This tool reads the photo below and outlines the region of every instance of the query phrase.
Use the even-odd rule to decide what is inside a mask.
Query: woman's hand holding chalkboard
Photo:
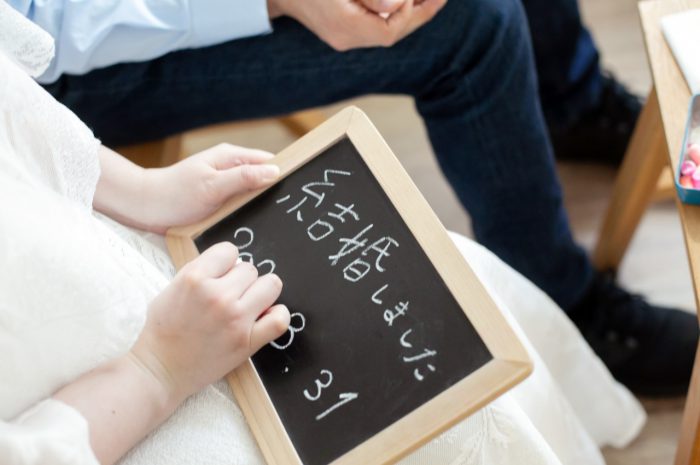
[[[238,250],[230,243],[219,243],[185,266],[166,289],[152,302],[145,328],[132,350],[133,357],[164,386],[172,399],[179,401],[224,376],[243,362],[259,349],[283,334],[289,325],[290,315],[285,305],[274,305],[282,290],[282,281],[274,274],[259,276],[255,267],[248,263],[238,261]]]
[[[144,209],[142,213],[144,220],[148,222],[150,230],[162,233],[169,227],[193,223],[205,217],[220,207],[223,202],[234,195],[266,186],[277,179],[279,172],[278,166],[269,164],[274,155],[263,151],[226,144],[219,144],[167,168],[146,170],[144,182]]]
[[[131,226],[163,234],[170,227],[189,224],[199,221],[217,209],[231,196],[266,186],[275,181],[279,175],[278,167],[269,163],[274,156],[267,152],[225,144],[220,144],[197,154],[166,168],[144,169],[130,162],[106,147],[101,147],[100,154],[101,173],[93,203],[95,208],[111,217]]]

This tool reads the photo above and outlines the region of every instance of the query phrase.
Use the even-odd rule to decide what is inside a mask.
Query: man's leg
[[[598,51],[589,32],[582,23],[577,0],[521,0],[526,10],[530,27],[543,110],[549,129],[557,158],[588,162],[595,161],[615,165],[620,164],[641,108],[641,100],[630,92],[611,75],[601,71]]]
[[[118,65],[80,77],[66,77],[48,89],[92,126],[97,136],[110,145],[149,139],[216,122],[278,114],[369,93],[401,93],[414,95],[443,169],[472,217],[476,238],[550,294],[565,309],[579,299],[591,278],[591,267],[582,250],[572,241],[537,99],[537,90],[525,21],[519,3],[513,0],[470,0],[450,3],[425,27],[390,49],[379,48],[336,53],[297,23],[287,19],[276,22],[274,35],[232,42],[215,47],[174,53],[150,63]]]
[[[595,106],[600,96],[602,80],[598,51],[589,32],[582,23],[578,7],[577,0],[522,0],[527,14],[535,57],[542,105],[546,119],[564,127],[573,124],[588,110]]]

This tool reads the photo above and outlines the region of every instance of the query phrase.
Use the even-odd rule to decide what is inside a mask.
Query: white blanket
[[[73,408],[48,398],[56,389],[98,364],[127,351],[142,327],[147,304],[172,277],[173,267],[164,251],[162,238],[133,231],[89,210],[99,169],[96,155],[97,141],[72,113],[57,103],[27,76],[32,61],[10,56],[19,52],[0,37],[0,246],[0,456],[5,464],[95,464],[84,419]],[[546,465],[603,464],[599,445],[623,446],[636,436],[644,421],[644,413],[634,398],[611,377],[558,307],[539,289],[479,245],[461,236],[452,238],[523,339],[535,363],[534,374],[521,385],[403,460],[402,464]],[[191,397],[159,428],[121,460],[124,465],[191,464],[232,464],[263,465],[262,457],[226,384],[220,382]],[[0,32],[12,23],[17,40],[40,47],[46,37],[19,18],[0,0]]]

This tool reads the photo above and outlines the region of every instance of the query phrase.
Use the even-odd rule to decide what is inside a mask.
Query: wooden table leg
[[[656,92],[652,90],[641,113],[617,177],[602,227],[592,257],[595,266],[601,270],[616,269],[621,261],[642,216],[654,194],[664,167],[668,162],[667,150]]]
[[[697,352],[685,407],[684,409],[679,440],[674,463],[676,465],[700,465],[700,356],[700,347]]]

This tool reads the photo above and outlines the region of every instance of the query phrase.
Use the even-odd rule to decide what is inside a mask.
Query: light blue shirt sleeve
[[[271,32],[266,0],[34,0],[9,0],[10,5],[51,34],[56,42],[56,56],[48,69],[38,80],[43,83],[53,82],[62,74],[83,74],[91,70],[118,63],[146,61],[176,50],[202,47],[240,38]]]

